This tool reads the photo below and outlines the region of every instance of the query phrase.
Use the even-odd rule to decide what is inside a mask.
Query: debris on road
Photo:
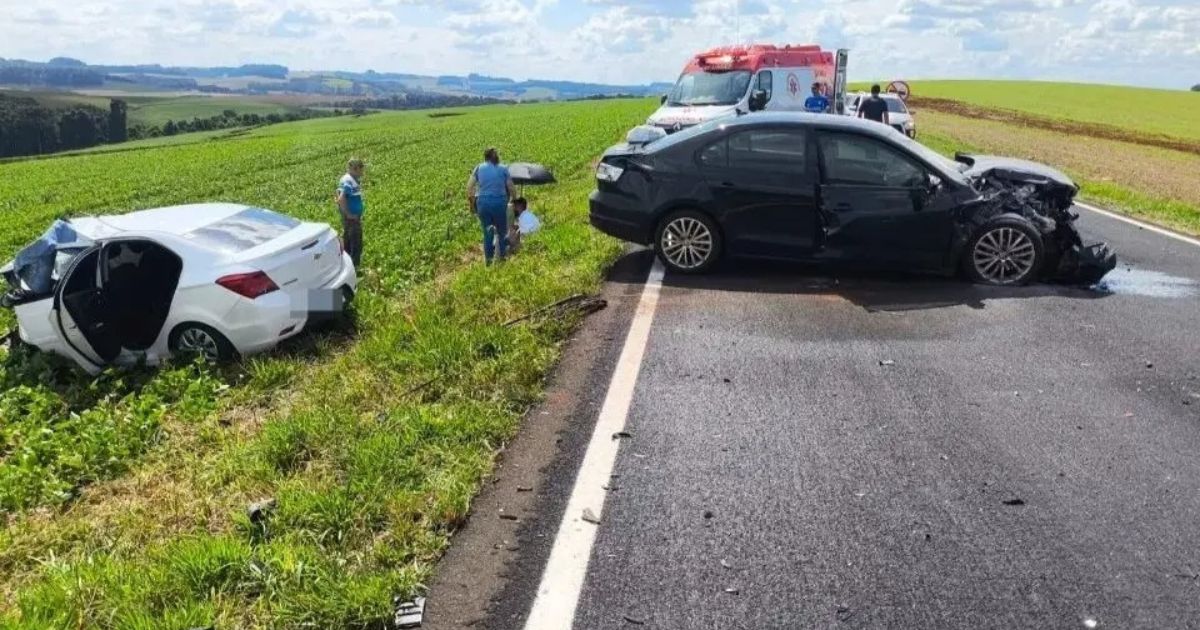
[[[735,566],[724,558],[720,560],[720,564],[724,569],[734,570]]]
[[[854,611],[850,608],[846,606],[839,606],[836,611],[836,616],[839,621],[848,621],[854,615]]]
[[[600,518],[589,508],[584,508],[582,515],[582,520],[595,525],[599,525],[601,522]]]
[[[516,490],[518,491],[516,492],[529,492],[533,491],[533,487],[529,486],[517,486]]]
[[[627,614],[622,617],[627,623],[640,626],[646,624],[646,622],[643,618]]]
[[[401,629],[408,629],[421,627],[423,623],[423,617],[426,601],[426,597],[417,597],[412,600],[407,601],[403,601],[397,596],[394,601],[396,608],[394,620],[394,627]]]
[[[740,593],[739,589],[731,587],[729,587],[724,589],[724,592],[731,595],[739,595]]]
[[[1003,505],[1014,506],[1022,506],[1026,504],[1025,501],[1019,498],[1010,499],[1003,501]]]
[[[500,511],[499,518],[503,520],[518,521],[518,516],[514,514],[504,513],[506,512]]]
[[[894,366],[896,361],[889,359],[885,360],[880,360],[879,363],[880,366]]]
[[[711,519],[714,517],[714,513],[710,510],[706,510],[703,514],[704,519]]]
[[[624,431],[620,431],[612,434],[612,439],[615,440],[628,438],[632,438],[632,434],[628,432]]]

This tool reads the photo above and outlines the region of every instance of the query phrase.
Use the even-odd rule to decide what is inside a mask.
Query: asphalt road
[[[1044,286],[998,289],[930,278],[832,275],[802,268],[735,266],[701,278],[666,275],[621,444],[575,617],[575,629],[650,628],[1200,628],[1200,248],[1088,212],[1080,221],[1086,240],[1107,240],[1122,259],[1106,290]],[[521,628],[571,485],[558,479],[528,527],[536,533],[503,596],[495,600],[488,627]],[[564,449],[554,469],[573,470],[583,453],[580,446]],[[608,382],[612,364],[595,366],[595,381]]]

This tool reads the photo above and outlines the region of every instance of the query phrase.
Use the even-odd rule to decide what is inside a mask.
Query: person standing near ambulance
[[[484,151],[484,161],[474,168],[469,178],[467,193],[471,209],[479,218],[483,234],[483,246],[486,264],[492,264],[498,246],[501,261],[507,256],[508,244],[506,239],[508,218],[508,201],[515,196],[515,187],[506,166],[501,164],[498,149],[489,148]]]
[[[811,113],[826,113],[829,109],[829,99],[822,94],[822,85],[818,82],[811,85],[812,93],[804,102],[804,110]]]
[[[880,96],[880,86],[876,84],[871,86],[871,96],[862,100],[859,105],[857,117],[875,121],[890,125],[888,104]]]
[[[356,269],[360,266],[363,246],[362,219],[365,207],[362,196],[361,181],[365,172],[365,164],[361,159],[353,158],[347,162],[347,172],[339,181],[335,196],[343,228],[343,245],[346,252],[350,257]]]

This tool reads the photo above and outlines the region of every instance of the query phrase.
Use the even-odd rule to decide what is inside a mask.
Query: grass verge
[[[24,508],[8,512],[0,537],[0,628],[386,627],[394,595],[408,596],[420,588],[504,441],[513,434],[525,409],[538,399],[544,378],[574,320],[540,319],[505,328],[501,323],[569,295],[592,291],[620,247],[586,226],[584,198],[593,185],[588,164],[602,146],[645,115],[645,103],[499,108],[431,121],[425,113],[279,125],[238,140],[5,166],[13,207],[27,199],[51,202],[12,223],[26,233],[9,237],[14,244],[32,236],[60,200],[99,210],[111,204],[151,205],[220,193],[309,217],[322,217],[338,162],[353,151],[369,159],[368,254],[355,325],[308,337],[305,345],[255,359],[227,372],[182,366],[151,374],[113,373],[123,384],[66,377],[43,384],[39,403],[54,407],[15,440],[24,449],[29,431],[56,430],[73,415],[106,404],[132,406],[155,397],[150,431],[130,431],[132,447],[112,457],[114,467],[80,475],[69,466],[71,441],[57,442],[36,465],[62,469],[66,495],[53,491],[27,496]],[[476,228],[461,206],[462,179],[482,146],[493,143],[556,168],[560,185],[526,191],[545,226],[515,259],[494,269],[484,269],[474,251]],[[10,358],[17,385],[40,386],[29,358]],[[246,506],[271,497],[276,505],[264,522],[249,519]],[[174,369],[182,383],[209,383],[215,391],[188,394],[170,386]],[[66,177],[71,179],[48,198],[37,189]],[[120,176],[94,196],[91,179]],[[110,459],[98,451],[86,460],[97,466]]]

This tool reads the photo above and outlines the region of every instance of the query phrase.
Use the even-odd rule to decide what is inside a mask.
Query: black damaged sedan
[[[710,269],[723,255],[861,266],[947,274],[960,272],[975,281],[1015,286],[1039,279],[1091,284],[1115,267],[1116,258],[1104,244],[1083,245],[1071,209],[1078,188],[1067,176],[1048,166],[1022,160],[959,154],[954,162],[882,124],[846,117],[792,113],[756,113],[715,120],[668,136],[614,146],[605,153],[597,167],[597,189],[590,196],[590,221],[597,229],[624,240],[653,246],[667,268],[691,274]]]

